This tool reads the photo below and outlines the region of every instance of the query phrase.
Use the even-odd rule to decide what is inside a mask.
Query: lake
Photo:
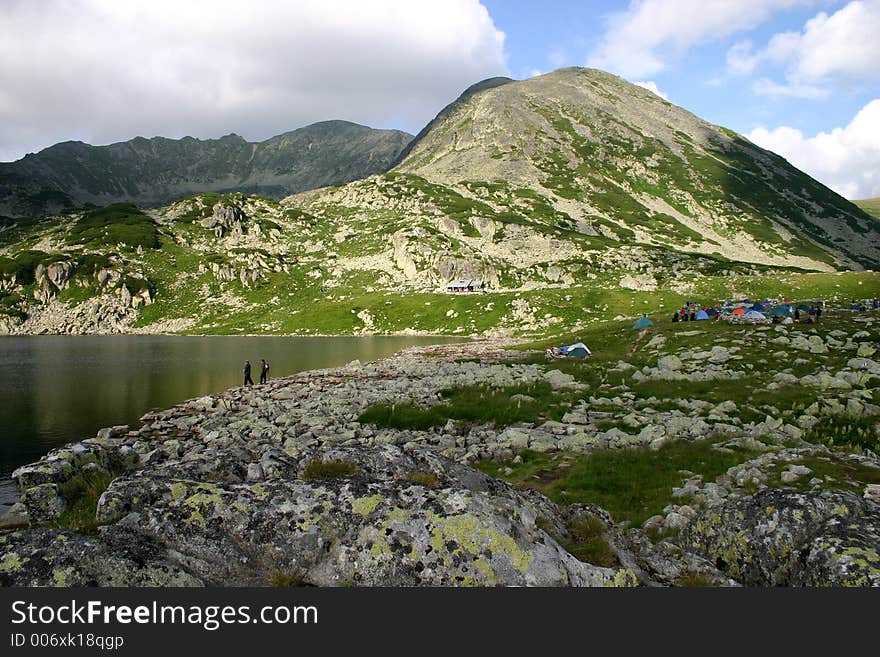
[[[0,502],[8,503],[18,495],[9,475],[18,466],[35,461],[51,449],[67,443],[94,436],[100,427],[124,424],[139,427],[138,419],[147,411],[165,409],[187,399],[213,393],[242,384],[244,360],[251,360],[253,380],[258,383],[261,357],[270,363],[270,379],[306,370],[340,366],[357,359],[364,362],[380,359],[410,346],[462,341],[458,338],[418,337],[363,337],[197,336],[2,336],[0,344]]]

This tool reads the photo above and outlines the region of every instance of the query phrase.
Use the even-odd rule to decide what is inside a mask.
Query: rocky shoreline
[[[443,388],[480,384],[503,386],[544,381],[557,390],[577,390],[585,385],[550,365],[510,363],[524,352],[509,352],[507,341],[413,347],[382,361],[296,374],[250,388],[234,388],[143,416],[141,428],[103,428],[96,437],[58,449],[13,474],[23,498],[4,522],[20,528],[0,532],[0,585],[152,585],[167,586],[300,584],[324,586],[509,585],[567,586],[626,585],[674,586],[696,578],[707,585],[880,585],[880,486],[868,485],[864,491],[772,488],[765,485],[782,463],[784,482],[809,477],[809,468],[797,465],[806,456],[823,457],[829,448],[799,441],[802,427],[769,417],[758,423],[741,423],[731,401],[709,408],[699,400],[665,412],[637,407],[631,392],[584,399],[559,420],[502,428],[453,422],[428,430],[381,429],[357,422],[361,413],[375,403],[437,404]],[[470,467],[478,460],[514,460],[521,451],[582,453],[635,446],[656,448],[669,441],[701,441],[709,435],[723,438],[719,450],[745,446],[759,454],[711,482],[696,473],[685,473],[669,507],[639,528],[616,525],[602,508],[582,504],[558,506],[536,491],[514,487]],[[96,504],[97,534],[85,535],[50,526],[74,501],[68,492],[79,479],[98,474],[113,480]],[[566,549],[583,523],[597,524],[614,557],[612,567],[581,562]],[[720,347],[705,352],[703,377],[735,378],[735,351]],[[681,368],[681,357],[658,354],[657,365],[637,372],[641,378],[675,381]],[[880,365],[864,356],[847,373],[880,374]],[[632,433],[600,425],[611,414],[640,428]],[[880,468],[872,454],[847,456],[856,467]],[[648,530],[670,539],[648,540]],[[861,411],[877,410],[863,399]],[[620,371],[634,368],[621,360]]]

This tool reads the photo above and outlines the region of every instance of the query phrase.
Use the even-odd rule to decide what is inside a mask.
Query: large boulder
[[[201,586],[202,582],[183,570],[166,549],[136,533],[129,533],[118,530],[111,535],[99,536],[88,536],[55,529],[35,529],[0,534],[0,586]]]
[[[753,495],[730,500],[718,507],[710,508],[686,527],[681,536],[681,544],[686,548],[709,559],[723,572],[746,585],[759,586],[880,586],[880,504],[839,489],[804,493],[781,489],[765,489]]]
[[[96,537],[75,541],[76,554],[91,553],[71,582],[81,583],[95,577],[94,558],[117,554],[114,547],[127,542],[149,556],[139,565],[133,556],[122,570],[113,566],[113,584],[136,585],[158,581],[157,568],[166,577],[184,583],[218,585],[262,585],[279,581],[318,585],[416,586],[421,585],[579,586],[636,584],[636,577],[626,569],[596,566],[577,560],[550,536],[566,534],[566,520],[560,509],[541,495],[521,491],[466,466],[442,458],[427,450],[383,446],[303,449],[295,458],[278,449],[260,462],[260,477],[248,476],[247,454],[236,447],[207,449],[202,459],[165,455],[132,474],[116,478],[98,500],[96,519],[103,524]],[[9,537],[7,550],[16,565],[16,582],[43,583],[52,571],[77,563],[69,547],[59,551],[48,545],[38,561],[21,559],[35,540],[31,533],[20,532]]]

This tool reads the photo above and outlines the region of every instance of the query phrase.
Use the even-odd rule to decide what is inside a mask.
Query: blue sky
[[[880,195],[880,0],[423,0],[170,0],[0,0],[0,161],[9,161],[65,140],[102,144],[144,136],[214,138],[234,132],[254,142],[325,119],[344,119],[376,127],[395,127],[416,133],[444,106],[475,81],[500,74],[522,79],[563,66],[595,66],[644,85],[707,120],[737,130],[852,199]]]
[[[846,124],[871,100],[880,96],[880,77],[865,80],[841,78],[833,81],[827,96],[806,99],[797,97],[756,93],[754,87],[756,81],[766,76],[782,81],[785,73],[777,66],[749,75],[731,75],[727,70],[727,52],[736,43],[749,39],[755,44],[767,44],[775,34],[802,30],[806,22],[822,11],[832,14],[848,2],[813,2],[779,9],[751,28],[739,30],[729,35],[715,36],[710,32],[691,47],[684,49],[669,48],[664,56],[665,69],[657,73],[634,74],[624,66],[615,71],[614,62],[607,68],[633,81],[651,80],[675,103],[714,123],[726,126],[745,134],[760,126],[788,125],[812,134]],[[609,0],[586,1],[552,0],[533,2],[514,0],[483,0],[497,27],[505,33],[505,51],[511,76],[519,79],[562,66],[590,65],[590,55],[599,48],[613,15],[626,11],[632,3]],[[878,48],[876,65],[880,70],[880,52]]]
[[[880,104],[870,102],[880,99],[880,0],[845,1],[821,0],[643,0],[636,2],[597,0],[589,2],[550,0],[541,3],[510,0],[483,0],[495,24],[505,35],[504,52],[511,77],[523,78],[562,66],[595,66],[621,75],[632,82],[652,83],[667,99],[714,123],[728,127],[775,151],[837,190],[852,197],[880,196]],[[854,151],[843,157],[842,150]]]

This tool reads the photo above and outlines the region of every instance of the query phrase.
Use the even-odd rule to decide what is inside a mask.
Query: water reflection
[[[345,337],[323,338],[214,336],[210,337],[148,336],[10,336],[0,339],[0,477],[6,478],[16,466],[39,459],[46,451],[65,443],[94,435],[98,428],[118,424],[137,424],[137,419],[150,409],[163,409],[189,398],[219,391],[243,383],[242,367],[245,359],[251,360],[254,381],[259,381],[260,358],[268,359],[272,378],[310,369],[338,366],[356,359],[366,362],[387,356],[407,346],[452,341],[439,338],[395,337]]]

